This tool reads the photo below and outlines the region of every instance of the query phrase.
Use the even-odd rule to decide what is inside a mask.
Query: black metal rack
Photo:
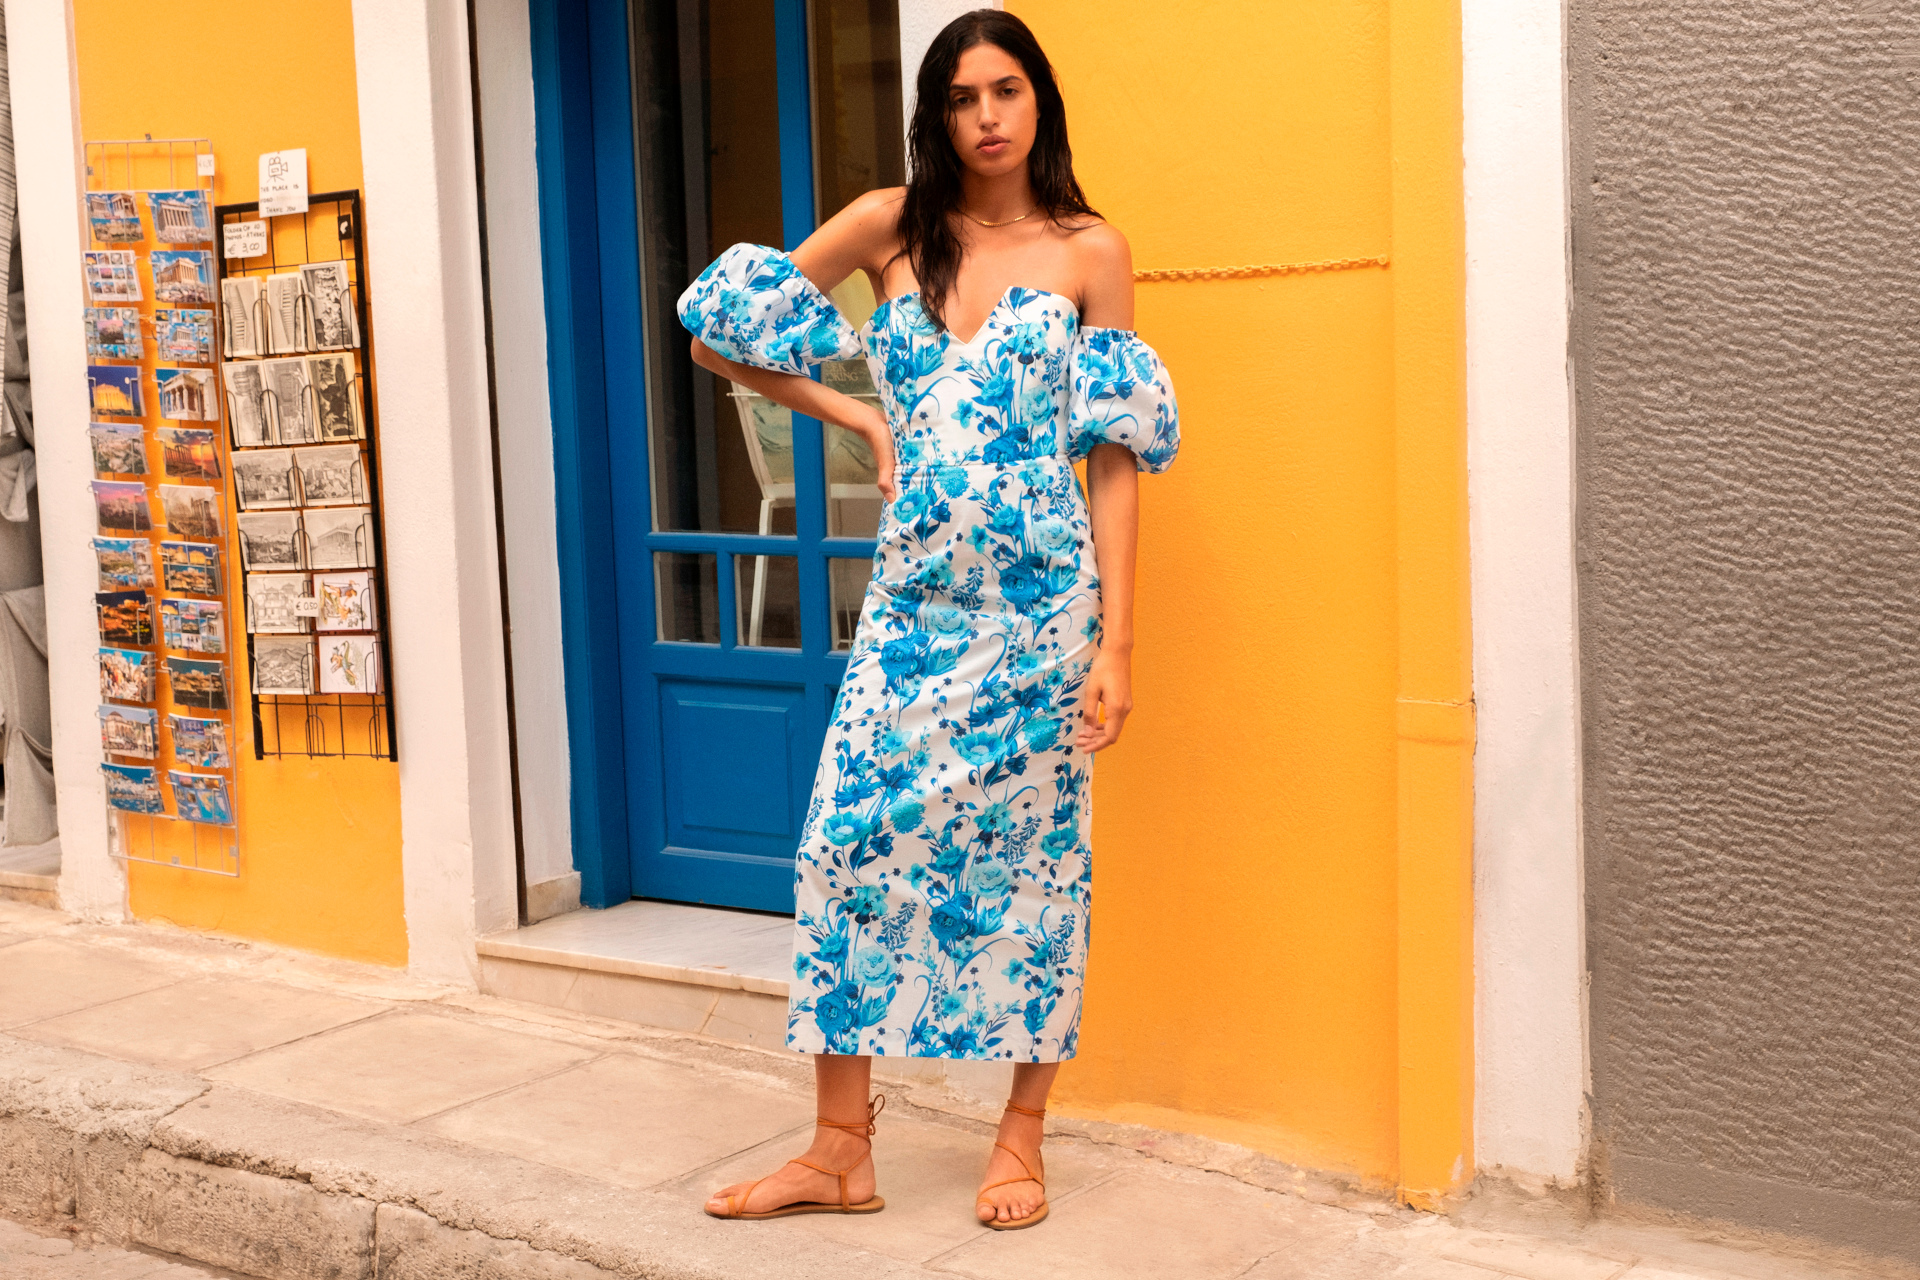
[[[258,202],[218,205],[214,215],[221,239],[215,244],[220,279],[272,276],[320,261],[345,263],[359,337],[358,345],[321,347],[298,343],[292,348],[239,356],[225,353],[231,323],[223,303],[221,386],[225,394],[227,363],[298,356],[353,353],[361,418],[360,465],[368,511],[370,562],[353,568],[367,570],[374,585],[375,649],[379,669],[377,691],[365,694],[319,693],[320,660],[315,650],[305,694],[256,694],[254,631],[247,629],[248,682],[256,759],[292,756],[398,758],[393,696],[382,491],[378,474],[378,426],[373,397],[373,346],[367,297],[364,240],[359,191],[349,190],[313,195],[306,213],[267,217],[267,252],[255,258],[230,259],[224,255],[226,228],[233,223],[258,219]],[[264,344],[273,332],[264,294],[251,321],[257,342]],[[312,299],[303,294],[296,299],[297,326],[302,337],[312,328]],[[262,440],[260,449],[338,445],[349,441],[308,439],[300,441]],[[280,431],[278,402],[270,407],[264,400],[253,408],[258,421],[272,421],[274,436]],[[241,575],[242,617],[249,621],[245,555],[230,571]],[[314,257],[315,240],[338,245],[338,257]],[[298,573],[329,572],[311,567],[303,538]],[[308,384],[312,404],[302,408],[319,421],[318,393]],[[239,546],[240,485],[232,484]],[[315,231],[331,224],[331,235]],[[232,450],[243,456],[251,446]]]

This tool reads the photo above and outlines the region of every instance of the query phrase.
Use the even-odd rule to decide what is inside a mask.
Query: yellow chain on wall
[[[1238,266],[1158,269],[1136,269],[1133,273],[1134,279],[1140,282],[1224,279],[1345,270],[1377,266],[1383,268],[1389,266],[1389,257],[1383,254],[1377,256],[1329,259],[1316,261]]]

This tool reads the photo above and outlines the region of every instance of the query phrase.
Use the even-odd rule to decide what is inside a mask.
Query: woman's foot
[[[736,1183],[715,1193],[706,1204],[706,1212],[715,1216],[731,1216],[728,1198],[751,1190],[744,1204],[733,1206],[741,1213],[762,1213],[800,1202],[841,1204],[840,1178],[792,1161],[757,1182]],[[846,1179],[847,1203],[861,1206],[874,1197],[877,1179],[867,1136],[823,1125],[815,1127],[813,1143],[799,1158],[827,1170],[849,1170]]]
[[[1010,1108],[1003,1113],[996,1139],[1012,1152],[995,1145],[982,1181],[983,1190],[977,1195],[976,1214],[981,1223],[1018,1221],[1034,1215],[1046,1201],[1045,1189],[1032,1175],[1044,1176],[1041,1152],[1045,1124],[1044,1115],[1031,1115]],[[991,1185],[1009,1179],[1019,1179],[999,1186]]]

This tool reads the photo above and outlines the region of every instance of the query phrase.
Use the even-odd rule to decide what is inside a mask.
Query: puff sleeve
[[[803,274],[786,253],[764,246],[737,243],[709,265],[678,299],[677,313],[685,328],[719,354],[734,361],[777,372],[804,375],[809,367],[830,360],[853,358],[861,353],[857,335],[829,299]]]
[[[1171,466],[1179,447],[1178,410],[1170,376],[1155,351],[1130,330],[1094,327],[1081,329],[1072,348],[1068,437],[1070,458],[1078,461],[1100,443],[1122,444],[1134,452],[1139,470],[1158,474]]]

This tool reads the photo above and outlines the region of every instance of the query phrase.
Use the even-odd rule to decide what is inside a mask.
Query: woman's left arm
[[[1082,725],[1075,744],[1080,751],[1097,752],[1118,740],[1132,706],[1131,675],[1135,567],[1138,529],[1138,470],[1133,453],[1122,444],[1095,444],[1086,463],[1096,568],[1101,585],[1103,617],[1101,646],[1082,692]],[[1089,327],[1131,329],[1134,317],[1134,293],[1130,249],[1124,235],[1103,222],[1073,236],[1071,243],[1085,282],[1081,299],[1082,323]]]

